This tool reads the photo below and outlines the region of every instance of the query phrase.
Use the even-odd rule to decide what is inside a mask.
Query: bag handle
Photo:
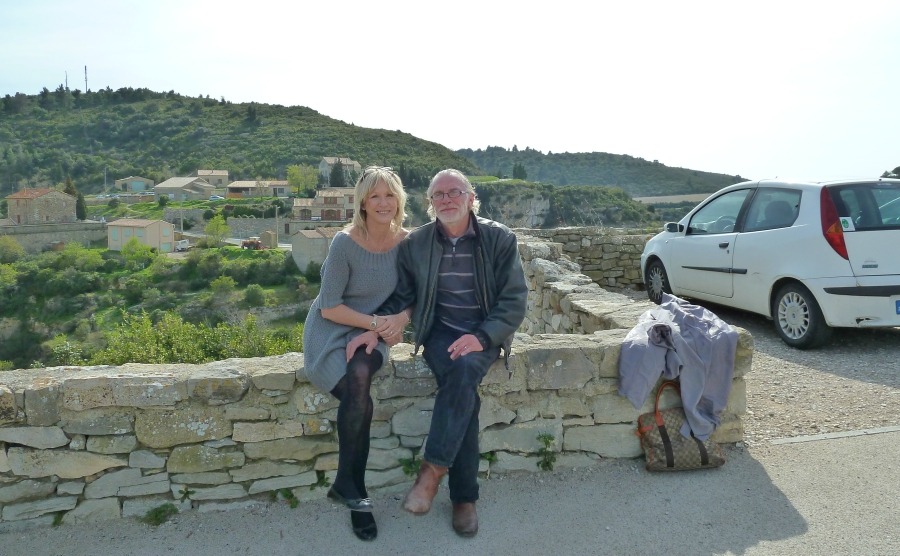
[[[673,388],[680,397],[680,385],[677,381],[667,380],[660,385],[656,395],[656,398],[654,408],[655,420],[658,426],[664,426],[664,422],[660,412],[659,405],[660,399],[664,390],[668,387]]]
[[[666,428],[659,409],[659,403],[662,393],[666,387],[671,387],[680,395],[680,384],[676,381],[668,380],[661,383],[657,391],[654,407],[654,420],[658,428],[659,427]],[[640,436],[653,428],[652,425],[645,425],[644,427],[640,427],[635,431],[635,435]]]

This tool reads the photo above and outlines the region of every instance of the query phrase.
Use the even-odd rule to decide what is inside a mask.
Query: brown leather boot
[[[448,468],[432,464],[423,460],[421,464],[417,478],[414,484],[406,496],[402,507],[407,511],[416,515],[424,515],[430,510],[432,502],[437,493],[438,488],[442,478],[448,472]]]
[[[453,528],[458,535],[465,537],[474,537],[478,531],[478,519],[474,501],[469,503],[453,503],[453,513],[452,522]]]

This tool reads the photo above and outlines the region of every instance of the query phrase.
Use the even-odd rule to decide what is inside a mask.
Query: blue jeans
[[[449,358],[448,347],[464,333],[436,324],[423,344],[425,361],[435,376],[438,386],[430,428],[423,459],[433,464],[450,468],[448,478],[451,499],[454,503],[475,502],[478,498],[478,486],[477,477],[480,455],[478,443],[480,399],[478,388],[492,363],[499,357],[499,347],[491,348],[481,352],[470,353],[453,360]]]

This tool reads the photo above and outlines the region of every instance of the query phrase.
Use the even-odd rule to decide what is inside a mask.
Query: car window
[[[749,206],[743,229],[746,232],[774,229],[788,227],[794,223],[798,214],[802,195],[801,190],[791,189],[769,188],[759,188]]]
[[[702,207],[693,215],[688,224],[687,234],[700,234],[729,233],[734,231],[738,216],[750,189],[742,189],[729,192],[712,200]]]
[[[848,217],[852,219],[856,230],[874,230],[900,227],[900,184],[879,182],[871,183],[853,184],[834,188],[830,191],[840,217]]]

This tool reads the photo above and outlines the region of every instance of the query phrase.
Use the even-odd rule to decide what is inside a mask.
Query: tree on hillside
[[[336,160],[332,167],[329,179],[329,187],[346,187],[346,177],[340,160]]]
[[[86,202],[83,194],[77,192],[76,207],[76,220],[82,221],[87,219],[87,213]]]
[[[66,176],[65,184],[63,192],[73,196],[77,196],[78,192],[72,180],[71,176]]]
[[[513,179],[517,179],[526,180],[527,178],[527,174],[525,169],[524,164],[518,162],[513,165],[513,169],[512,174]]]
[[[126,269],[134,271],[142,269],[151,263],[156,256],[151,247],[140,242],[136,237],[131,237],[121,249],[121,254],[124,260]]]
[[[309,165],[292,165],[287,168],[287,180],[291,189],[295,191],[298,197],[310,197],[314,196],[319,175],[318,169]]]
[[[207,224],[204,231],[207,237],[207,242],[210,247],[218,247],[222,242],[230,233],[230,229],[226,222],[225,218],[221,215],[217,215],[210,220]]]
[[[22,245],[15,239],[11,236],[5,235],[0,237],[0,263],[7,264],[15,262],[24,257],[26,253]]]

